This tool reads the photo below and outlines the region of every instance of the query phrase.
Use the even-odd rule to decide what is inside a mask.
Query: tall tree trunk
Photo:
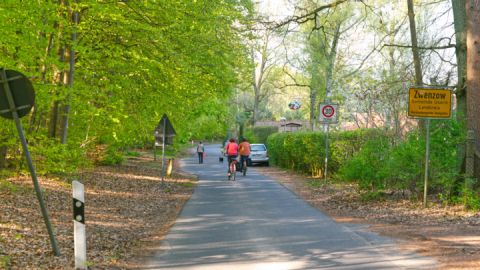
[[[407,0],[408,8],[408,13],[410,28],[411,40],[412,46],[413,60],[415,72],[415,83],[418,87],[423,85],[422,72],[421,64],[421,60],[419,52],[418,45],[416,30],[415,17],[413,4],[413,0]],[[419,126],[420,130],[425,130],[425,125],[424,121],[419,121]]]
[[[53,138],[57,136],[59,131],[57,126],[58,126],[60,119],[60,103],[57,99],[53,103],[50,114],[49,129],[49,136]],[[62,87],[63,85],[63,80],[65,76],[65,72],[62,70],[56,70],[54,76],[54,84],[58,87]],[[59,56],[61,62],[63,62],[65,57],[65,50],[61,44],[57,52]]]
[[[313,88],[314,87],[310,87],[310,126],[311,130],[315,130],[315,125],[316,121],[315,117],[317,94],[318,94],[318,90]]]
[[[466,6],[467,20],[467,35],[466,39],[467,49],[467,55],[466,82],[468,91],[467,92],[467,124],[468,130],[472,130],[474,132],[475,146],[476,150],[480,150],[480,105],[479,107],[480,101],[480,2],[477,0],[467,0]]]
[[[336,26],[333,39],[332,41],[331,48],[330,52],[329,52],[327,61],[328,61],[327,69],[325,73],[326,75],[326,96],[327,98],[331,98],[332,94],[333,78],[333,73],[335,68],[335,64],[337,53],[338,42],[340,37],[340,32],[341,22],[339,22]]]
[[[466,96],[466,66],[467,56],[466,33],[466,0],[452,0],[452,5],[454,20],[454,25],[456,41],[456,48],[457,70],[458,77],[456,91],[456,117],[458,122],[464,127],[466,127],[466,105],[467,101]],[[461,174],[464,172],[462,164],[464,163],[466,150],[465,142],[462,142],[457,148],[457,156],[458,170]]]
[[[7,146],[0,146],[0,169],[6,167],[6,162],[7,148],[8,150]]]
[[[75,62],[75,53],[74,46],[76,42],[77,38],[76,27],[78,23],[78,15],[79,17],[78,11],[74,11],[68,2],[70,9],[71,18],[74,30],[71,37],[71,43],[70,47],[68,51],[69,67],[68,75],[66,75],[66,80],[64,84],[68,85],[67,92],[64,109],[64,114],[62,120],[62,134],[61,143],[66,145],[68,129],[70,112],[70,93],[73,87],[74,82]]]

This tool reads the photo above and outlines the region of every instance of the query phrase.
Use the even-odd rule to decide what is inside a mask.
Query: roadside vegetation
[[[402,195],[403,199],[422,200],[424,186],[425,136],[416,131],[408,132],[403,139],[396,138],[390,131],[383,129],[361,129],[353,131],[342,131],[332,132],[329,137],[329,146],[328,179],[334,182],[355,184],[366,199],[380,200],[389,194]],[[430,157],[430,175],[428,190],[430,197],[444,204],[463,204],[467,209],[478,210],[480,206],[480,200],[477,194],[470,190],[477,188],[470,179],[466,179],[458,170],[461,165],[457,157],[458,145],[465,139],[456,121],[434,121],[432,127]],[[289,169],[310,175],[317,178],[319,182],[324,181],[325,142],[326,137],[324,132],[300,132],[298,133],[278,133],[270,136],[267,141],[271,163]]]

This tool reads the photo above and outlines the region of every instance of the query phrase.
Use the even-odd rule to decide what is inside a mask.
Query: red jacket
[[[226,151],[227,155],[231,156],[234,155],[238,155],[238,144],[234,142],[229,142],[231,143],[228,143],[226,147]]]

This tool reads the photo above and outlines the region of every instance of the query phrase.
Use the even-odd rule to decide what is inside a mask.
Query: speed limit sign
[[[324,103],[320,104],[319,109],[318,121],[325,124],[336,123],[338,122],[338,104],[327,103]]]

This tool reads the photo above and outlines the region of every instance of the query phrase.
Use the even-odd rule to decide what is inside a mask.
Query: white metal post
[[[84,195],[84,185],[77,181],[73,181],[72,184],[73,191],[74,223],[74,247],[75,265],[75,269],[87,270],[86,245],[86,234],[84,212],[84,204],[85,200]]]

